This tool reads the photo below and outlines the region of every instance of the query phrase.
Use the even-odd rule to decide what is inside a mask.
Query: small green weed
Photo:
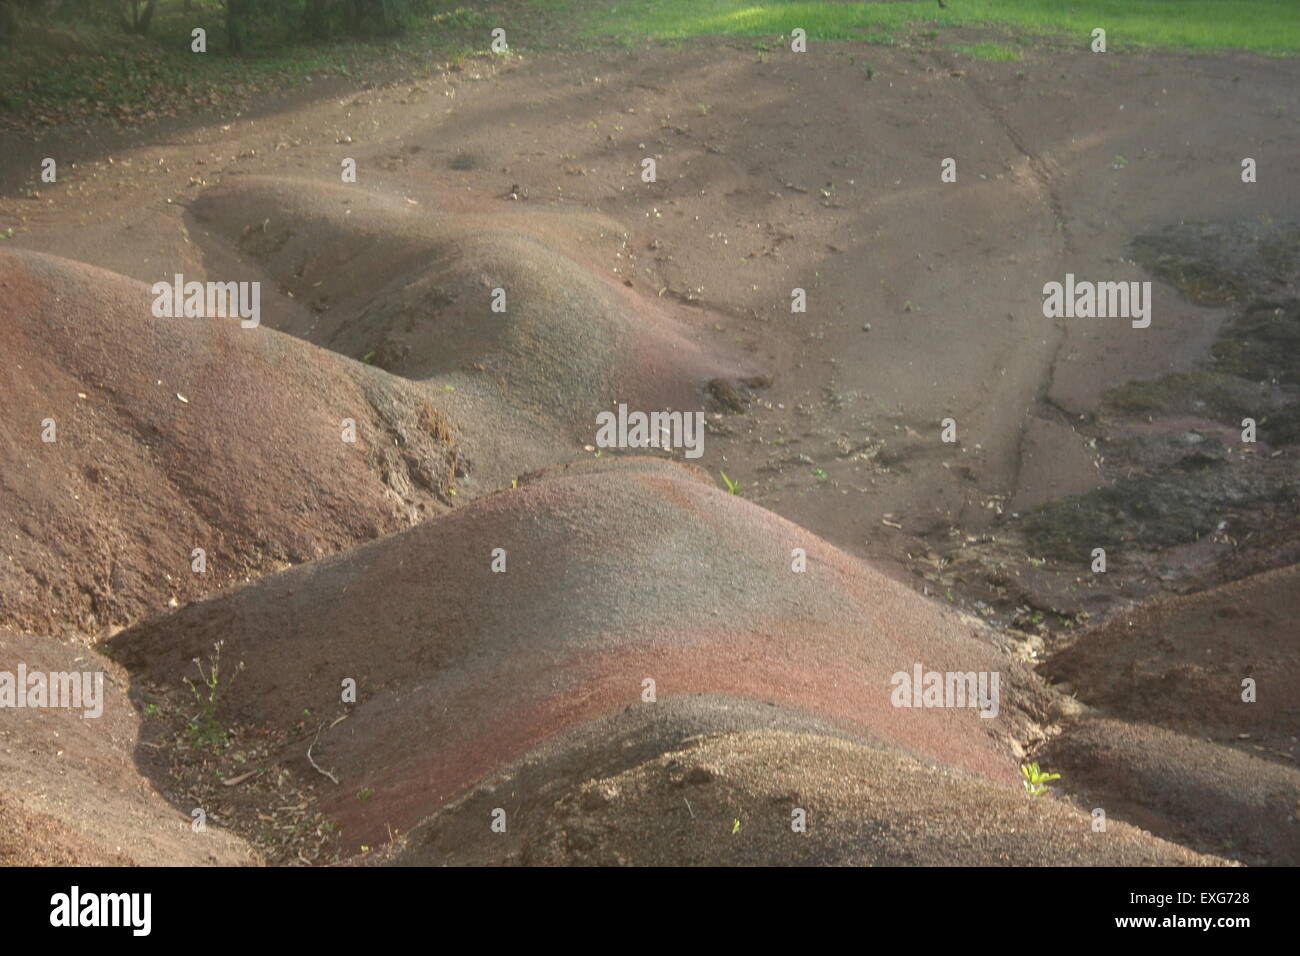
[[[1038,763],[1031,763],[1020,768],[1025,779],[1024,784],[1026,789],[1031,795],[1038,796],[1048,791],[1050,782],[1061,778],[1061,774],[1041,771]]]
[[[199,712],[188,721],[186,731],[191,740],[203,747],[219,752],[229,746],[229,733],[218,723],[218,712],[221,694],[227,691],[233,679],[233,674],[226,682],[224,688],[221,683],[221,650],[224,642],[216,641],[206,674],[202,662],[198,657],[193,659],[200,676],[202,691],[189,677],[183,678],[200,707]],[[234,673],[238,673],[244,669],[241,661]]]

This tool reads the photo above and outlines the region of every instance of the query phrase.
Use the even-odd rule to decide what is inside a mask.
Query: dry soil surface
[[[983,63],[940,51],[831,44],[803,59],[728,43],[474,60],[420,78],[106,148],[92,135],[20,139],[5,155],[31,158],[32,179],[0,197],[0,216],[17,227],[0,256],[0,649],[5,663],[106,669],[115,687],[104,720],[3,710],[0,859],[24,862],[941,863],[1173,863],[1296,863],[1296,560],[1295,365],[1300,203],[1300,63],[1235,56],[1029,54],[1021,64]],[[596,414],[618,405],[706,413],[704,455],[688,464],[595,448]],[[1042,287],[1067,275],[1109,281],[1154,279],[1152,319],[1044,319]],[[927,670],[1000,673],[1000,712],[892,706],[890,678],[919,663]],[[185,280],[261,281],[261,322],[153,315],[151,284]],[[1018,765],[1032,758],[1064,774],[1051,796],[1026,797]],[[224,681],[214,709],[193,686],[219,653]],[[59,184],[35,184],[38,156],[59,153]],[[1260,419],[1260,441],[1241,441],[1242,414]],[[1241,183],[1242,156],[1260,160],[1260,182]],[[185,828],[196,806],[212,824],[202,838]],[[717,488],[718,471],[741,482],[740,497]],[[1215,267],[1244,279],[1206,287]]]

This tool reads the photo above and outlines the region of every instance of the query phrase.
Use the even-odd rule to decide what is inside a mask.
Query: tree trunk
[[[304,24],[305,32],[309,37],[320,38],[324,36],[326,31],[325,16],[326,0],[306,0],[304,15]]]
[[[18,34],[18,23],[9,5],[0,0],[0,44],[8,44]]]
[[[157,0],[148,0],[145,10],[137,22],[136,27],[136,32],[143,36],[148,34],[152,18],[156,8]]]
[[[242,53],[244,35],[246,4],[246,0],[226,0],[226,22],[227,44],[230,52],[237,54]]]

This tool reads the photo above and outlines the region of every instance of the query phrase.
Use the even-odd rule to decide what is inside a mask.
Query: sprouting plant
[[[819,468],[815,468],[813,473],[816,478],[820,480],[824,480],[828,478],[828,473],[823,469]]]
[[[371,788],[365,788],[357,793],[357,798],[360,803],[365,805],[373,795],[375,791]]]
[[[1048,791],[1050,782],[1061,778],[1061,774],[1041,771],[1038,763],[1031,763],[1021,767],[1022,773],[1025,778],[1024,783],[1026,790],[1032,795],[1037,796]]]
[[[199,712],[187,722],[187,734],[199,744],[219,752],[229,744],[229,734],[219,725],[218,716],[220,696],[229,686],[234,677],[229,678],[223,688],[221,681],[221,651],[224,641],[216,641],[206,674],[202,662],[198,657],[193,659],[200,676],[203,691],[189,677],[183,678],[200,707]],[[236,669],[235,674],[243,670],[242,660]]]
[[[736,495],[741,495],[741,482],[737,481],[733,481],[724,473],[720,472],[722,479],[729,494]]]

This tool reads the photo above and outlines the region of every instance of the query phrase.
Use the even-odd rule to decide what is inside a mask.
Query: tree
[[[244,47],[244,36],[249,12],[249,0],[226,0],[226,22],[227,44],[230,51],[237,54],[242,52]]]
[[[14,11],[20,7],[25,8],[30,15],[40,12],[39,8],[42,6],[40,0],[0,0],[0,43],[8,44],[18,35],[20,28],[20,22]]]
[[[430,9],[432,0],[224,0],[227,48],[237,54],[244,51],[252,30],[265,31],[267,42],[305,37],[321,39],[339,35],[358,36],[401,32],[413,17]]]
[[[18,29],[17,20],[10,5],[0,0],[0,44],[7,44],[17,35]]]
[[[142,11],[140,0],[128,0],[122,4],[121,15],[121,20],[123,27],[127,32],[142,35],[147,35],[158,0],[147,0]]]
[[[328,33],[327,14],[328,0],[306,0],[304,11],[304,28],[307,35],[314,38],[322,38]]]

